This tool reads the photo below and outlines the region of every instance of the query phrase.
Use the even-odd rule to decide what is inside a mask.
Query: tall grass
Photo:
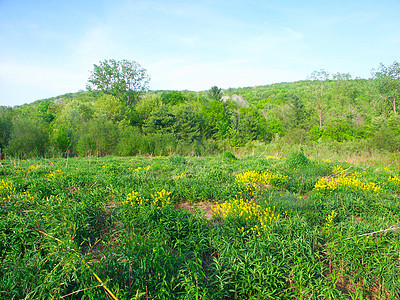
[[[246,157],[241,152],[212,157],[103,157],[38,159],[2,161],[0,176],[0,299],[212,299],[398,299],[400,295],[400,237],[399,167],[395,162],[387,167],[353,164],[343,161],[313,159],[309,149],[295,149],[284,154],[283,147],[279,153],[262,151]],[[195,202],[210,203],[213,219],[204,218],[205,211],[181,209]]]

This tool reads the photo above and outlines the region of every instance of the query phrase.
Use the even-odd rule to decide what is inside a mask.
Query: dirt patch
[[[204,213],[204,217],[208,220],[211,220],[213,216],[212,207],[213,209],[216,205],[215,203],[208,201],[205,202],[195,203],[182,202],[177,204],[175,208],[182,209],[193,212],[193,213],[197,210],[198,210]]]

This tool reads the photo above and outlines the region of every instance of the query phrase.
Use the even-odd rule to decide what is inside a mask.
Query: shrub
[[[305,156],[303,152],[293,152],[288,158],[286,161],[287,165],[293,168],[302,167],[308,165],[310,162],[310,160]]]

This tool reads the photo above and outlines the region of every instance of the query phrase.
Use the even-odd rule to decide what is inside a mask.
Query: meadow
[[[344,162],[309,158],[301,152],[293,152],[285,157],[256,154],[239,158],[228,151],[218,156],[208,157],[184,157],[176,155],[165,157],[144,156],[124,157],[37,158],[28,160],[4,159],[0,165],[0,299],[400,299],[400,166],[357,165]]]

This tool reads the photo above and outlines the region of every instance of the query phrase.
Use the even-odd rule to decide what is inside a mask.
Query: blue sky
[[[306,79],[313,71],[323,69],[331,73],[349,73],[354,77],[367,78],[371,76],[371,69],[379,67],[379,63],[390,64],[400,59],[400,0],[338,0],[334,1],[316,0],[245,1],[231,0],[196,1],[158,0],[139,1],[115,0],[51,0],[0,0],[0,105],[13,106],[84,89],[93,65],[104,59],[125,59],[137,61],[146,69],[151,78],[150,89],[189,90],[205,90],[215,85],[223,88],[252,86]]]

